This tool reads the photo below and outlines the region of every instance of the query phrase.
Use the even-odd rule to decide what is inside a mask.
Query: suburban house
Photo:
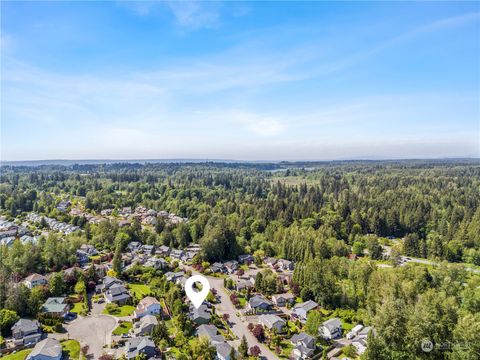
[[[202,304],[198,309],[196,308],[192,305],[189,312],[189,317],[191,321],[198,325],[207,324],[209,323],[211,317],[211,313],[207,306],[208,305]]]
[[[293,294],[289,293],[286,293],[282,294],[278,294],[272,295],[272,301],[276,306],[280,307],[284,307],[288,304],[287,303],[293,304],[295,302],[295,298]]]
[[[181,260],[184,255],[184,251],[175,249],[170,252],[170,257],[173,259],[177,260]]]
[[[319,328],[319,335],[325,339],[328,340],[334,339],[340,337],[342,333],[342,325],[340,319],[336,318],[332,318],[322,323],[322,324]]]
[[[375,329],[369,326],[365,327],[358,332],[357,335],[360,338],[367,338],[371,330],[375,335]]]
[[[237,270],[239,266],[239,263],[237,261],[233,260],[229,261],[226,261],[224,265],[228,272],[229,273],[231,274]]]
[[[264,263],[269,266],[273,268],[276,264],[278,260],[278,259],[271,257],[267,257],[264,259]]]
[[[363,338],[356,338],[352,341],[351,345],[354,346],[356,351],[358,355],[361,355],[366,351],[367,347],[367,339]]]
[[[31,344],[35,344],[41,340],[42,334],[40,325],[37,320],[20,319],[11,327],[13,340],[15,346],[24,345],[26,346]]]
[[[62,347],[58,340],[52,338],[48,338],[41,341],[36,344],[31,353],[27,356],[26,360],[58,360],[62,359]]]
[[[155,253],[159,255],[168,256],[170,253],[170,248],[167,246],[163,245],[158,247],[157,248],[155,252]]]
[[[258,319],[258,322],[262,325],[270,330],[274,330],[279,333],[283,332],[284,327],[286,324],[285,320],[276,315],[272,315],[268,314],[270,315],[260,315]]]
[[[134,312],[134,317],[136,318],[140,318],[147,315],[155,315],[160,314],[161,308],[159,301],[155,298],[150,296],[146,296],[148,297],[143,298],[138,304],[135,311]]]
[[[69,311],[70,307],[68,303],[66,303],[66,298],[64,297],[50,297],[52,298],[48,298],[42,306],[42,312],[46,313],[53,316],[60,317],[64,317]]]
[[[71,206],[71,202],[69,201],[60,201],[57,206],[56,208],[61,212],[66,212],[68,208],[69,207]]]
[[[223,264],[219,262],[215,262],[210,266],[210,270],[214,273],[223,273],[225,270],[225,268]]]
[[[276,264],[279,269],[286,270],[294,270],[294,263],[291,261],[283,259],[279,259]]]
[[[225,340],[223,336],[221,335],[217,335],[218,331],[215,325],[205,325],[205,324],[199,326],[196,332],[197,337],[201,337],[203,336],[208,338],[212,344],[219,342],[224,342]]]
[[[140,242],[136,241],[132,241],[127,245],[127,249],[131,252],[139,251],[142,245]]]
[[[78,263],[82,265],[88,263],[89,261],[89,257],[88,253],[85,252],[79,249],[76,252],[76,256]]]
[[[308,359],[314,354],[315,350],[315,338],[303,332],[302,333],[296,334],[291,338],[291,342],[294,346],[292,354],[295,359]]]
[[[196,335],[199,337],[207,337],[212,345],[214,345],[217,351],[217,359],[222,360],[231,360],[232,347],[227,343],[222,335],[218,335],[218,329],[213,325],[200,325],[197,330]]]
[[[81,244],[80,250],[81,250],[86,253],[90,256],[94,256],[97,255],[97,251],[95,247],[93,245],[87,244],[83,244],[82,246]]]
[[[145,262],[144,266],[147,267],[152,267],[158,270],[164,269],[168,267],[169,265],[167,261],[165,259],[161,258],[151,257]]]
[[[302,320],[306,320],[307,318],[308,312],[318,307],[318,304],[311,300],[309,300],[303,303],[297,304],[293,307],[293,312],[296,316]]]
[[[154,253],[155,249],[155,246],[153,245],[144,245],[141,247],[141,251],[146,254],[150,254],[150,255]]]
[[[126,346],[125,355],[127,359],[134,359],[141,354],[145,354],[149,358],[155,356],[155,346],[153,342],[150,338],[146,337],[135,337],[128,341]]]
[[[116,284],[112,286],[104,293],[105,301],[108,303],[116,303],[120,305],[123,305],[131,298],[129,293],[127,289],[126,289],[124,285]]]
[[[46,277],[42,275],[35,273],[29,276],[23,280],[23,283],[27,288],[32,289],[37,286],[45,285],[49,283]]]
[[[363,325],[359,324],[355,326],[346,334],[346,338],[350,340],[357,336],[359,332],[363,329]]]
[[[165,273],[165,276],[168,281],[175,282],[184,276],[186,274],[182,271],[178,271],[180,272],[169,272]]]
[[[93,266],[95,271],[95,274],[100,278],[104,278],[108,270],[107,266],[103,264],[93,264],[90,266]],[[91,268],[89,267],[88,266],[87,271]]]
[[[237,291],[241,291],[246,289],[250,289],[254,287],[254,286],[251,281],[247,280],[239,280],[236,284],[236,289]]]
[[[270,310],[273,306],[272,302],[269,301],[263,297],[259,295],[254,295],[248,302],[248,309],[251,310],[258,311],[260,310],[265,311]]]
[[[254,262],[254,257],[252,255],[248,254],[238,255],[238,262],[241,264],[246,264],[248,265]]]
[[[77,273],[81,271],[81,268],[74,266],[63,270],[63,277],[65,281],[68,281],[72,279],[75,279]]]
[[[123,282],[120,280],[116,278],[108,276],[105,276],[103,279],[102,284],[97,285],[96,287],[96,291],[97,293],[104,292],[108,290],[115,285],[123,285]]]
[[[158,325],[158,321],[156,317],[152,315],[147,315],[142,317],[139,321],[135,323],[133,330],[133,332],[136,336],[140,336],[151,335],[153,331],[154,327]]]

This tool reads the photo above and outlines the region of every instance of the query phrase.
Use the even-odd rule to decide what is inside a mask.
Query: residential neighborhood
[[[326,349],[339,349],[336,341],[343,337],[342,322],[337,317],[324,321],[313,336],[302,331],[311,312],[318,312],[319,305],[311,300],[300,302],[298,296],[289,289],[295,262],[282,259],[265,258],[260,262],[249,254],[241,255],[235,260],[210,264],[195,262],[196,257],[200,252],[200,247],[191,245],[184,250],[162,246],[158,247],[137,242],[129,242],[121,256],[122,275],[113,271],[113,260],[90,244],[82,244],[77,251],[78,266],[63,270],[65,279],[78,278],[79,274],[94,276],[95,282],[85,307],[71,302],[71,294],[47,298],[41,307],[41,320],[20,319],[12,328],[12,340],[6,339],[7,345],[13,348],[34,348],[29,354],[30,358],[39,359],[43,356],[56,357],[67,338],[88,346],[95,356],[105,354],[132,359],[141,354],[154,358],[169,350],[160,348],[155,340],[156,329],[174,321],[171,314],[182,310],[186,302],[186,319],[191,323],[197,336],[206,337],[216,349],[218,359],[229,360],[245,337],[251,346],[257,346],[265,359],[308,359],[320,354]],[[153,291],[150,285],[138,283],[139,274],[155,274],[167,284],[170,292],[176,289],[183,295],[186,280],[191,274],[200,273],[206,275],[212,287],[211,294],[198,309],[184,295],[170,303],[162,295],[162,291]],[[98,347],[87,344],[88,334],[77,332],[91,319],[102,319],[108,315],[115,321],[106,328]],[[365,328],[359,324],[348,333],[347,337],[358,353],[363,353],[367,346]],[[48,287],[52,274],[33,273],[21,281],[29,289]],[[260,288],[258,281],[266,282],[270,275],[281,281],[282,293],[271,293]],[[41,322],[46,320],[67,331],[67,337],[48,331]],[[173,329],[167,325],[168,333],[173,336]],[[100,258],[108,259],[100,262],[91,260]],[[78,257],[78,251],[82,252],[85,259]]]

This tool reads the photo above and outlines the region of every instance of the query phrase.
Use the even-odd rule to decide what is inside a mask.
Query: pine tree
[[[248,343],[246,338],[245,335],[244,335],[238,348],[238,351],[243,360],[244,359],[248,358]]]
[[[116,247],[115,253],[112,262],[112,266],[113,270],[118,274],[121,274],[122,266],[122,245],[120,241],[118,241]]]

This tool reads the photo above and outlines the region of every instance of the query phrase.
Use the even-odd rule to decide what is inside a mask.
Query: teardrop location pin
[[[204,276],[200,275],[194,275],[187,279],[185,286],[185,291],[187,296],[191,301],[197,310],[206,298],[210,290],[210,285],[208,281]],[[196,282],[201,283],[202,287],[202,291],[195,291],[193,287]]]

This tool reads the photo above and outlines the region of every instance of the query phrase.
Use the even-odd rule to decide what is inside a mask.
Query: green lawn
[[[132,327],[134,325],[130,322],[124,322],[120,324],[114,330],[112,334],[114,335],[118,335],[127,334]]]
[[[129,288],[133,296],[139,300],[140,300],[147,296],[151,293],[151,289],[148,285],[142,284],[129,284]]]
[[[69,311],[79,314],[80,314],[87,310],[86,309],[85,305],[83,301],[75,303],[73,303],[73,306],[71,310]]]
[[[74,340],[69,340],[61,342],[61,343],[63,350],[63,352],[67,354],[68,355],[68,359],[77,360],[80,358],[80,345],[78,341]]]
[[[106,308],[103,312],[105,314],[121,317],[127,316],[132,314],[135,309],[135,307],[130,305],[122,305],[124,306],[120,306],[113,311],[112,312],[108,312]]]
[[[24,360],[27,356],[32,350],[33,349],[25,349],[13,354],[8,355],[1,358],[3,360]]]
[[[280,345],[281,349],[282,349],[281,354],[280,356],[287,359],[290,359],[291,353],[294,347],[289,341],[285,340],[283,340]]]
[[[242,309],[243,308],[246,306],[247,302],[247,301],[244,297],[240,297],[239,295],[238,299],[239,301],[239,305]]]

